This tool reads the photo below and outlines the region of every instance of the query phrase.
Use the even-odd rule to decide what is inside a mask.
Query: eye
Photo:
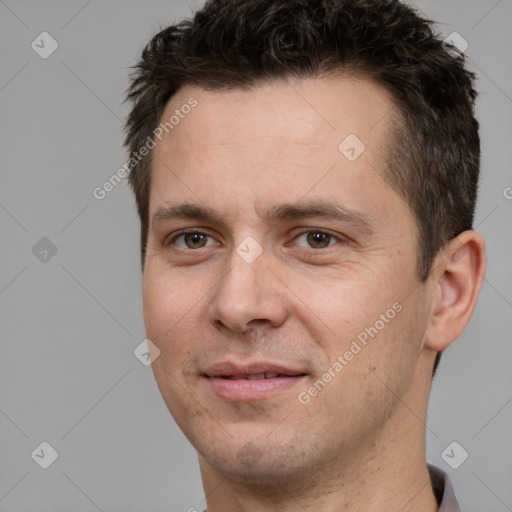
[[[322,230],[317,229],[304,232],[295,238],[295,243],[300,241],[304,244],[298,243],[299,246],[306,247],[316,249],[323,249],[339,243],[342,239]]]
[[[218,245],[218,243],[209,235],[205,233],[197,231],[192,231],[188,232],[183,232],[175,236],[168,244],[175,244],[178,248],[186,250],[189,249],[200,249],[207,246]]]

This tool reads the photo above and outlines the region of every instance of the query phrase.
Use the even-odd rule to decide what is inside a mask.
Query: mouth
[[[240,375],[221,375],[220,378],[232,380],[254,380],[273,379],[283,377],[295,377],[304,375],[306,374],[300,374],[294,375],[273,373],[272,371],[267,373],[252,374]]]
[[[204,375],[211,391],[224,399],[232,401],[240,401],[261,400],[272,396],[289,389],[305,379],[307,374],[299,369],[289,368],[276,364],[261,362],[243,365],[230,362],[226,362],[210,366]]]

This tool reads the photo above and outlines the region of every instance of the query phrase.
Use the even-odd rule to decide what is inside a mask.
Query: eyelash
[[[301,248],[306,250],[310,249],[316,252],[318,251],[327,249],[339,243],[346,243],[349,241],[344,237],[336,235],[328,231],[318,228],[314,229],[310,229],[304,230],[300,232],[294,237],[294,241],[300,237],[312,233],[317,234],[321,234],[329,236],[337,242],[324,248],[302,247]],[[195,234],[204,235],[208,237],[213,238],[212,236],[207,233],[193,229],[185,230],[180,232],[174,236],[169,240],[165,242],[165,246],[169,246],[175,244],[178,239],[187,235],[191,235]],[[198,249],[185,248],[187,249],[179,248],[180,250],[189,251],[194,251]],[[202,249],[203,247],[198,248]]]
[[[208,237],[213,238],[212,236],[207,233],[195,229],[191,229],[189,230],[185,230],[180,232],[165,242],[166,247],[167,246],[175,244],[176,240],[187,235],[192,235],[196,234],[200,235],[204,235]],[[195,249],[186,248],[188,249],[183,249],[179,248],[182,250],[187,250],[192,251]]]
[[[324,247],[320,248],[306,247],[299,246],[300,248],[305,250],[310,249],[316,252],[323,250],[329,249],[329,248],[342,242],[346,242],[348,240],[340,236],[335,235],[328,231],[318,228],[314,229],[310,229],[299,232],[294,238],[294,241],[300,237],[311,233],[318,234],[322,234],[331,237],[331,241],[336,241],[331,245]]]

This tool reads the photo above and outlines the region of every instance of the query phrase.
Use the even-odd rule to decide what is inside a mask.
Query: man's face
[[[367,80],[341,78],[295,82],[272,82],[251,91],[207,91],[191,86],[183,87],[168,104],[161,122],[167,122],[176,109],[189,110],[153,150],[149,235],[143,281],[144,317],[147,337],[162,350],[152,367],[163,399],[181,429],[199,452],[202,463],[246,481],[265,481],[307,474],[332,461],[351,458],[364,445],[376,440],[401,403],[414,398],[428,315],[428,289],[416,281],[417,229],[409,206],[382,178],[385,168],[384,150],[393,104],[384,91]],[[181,109],[192,96],[198,103],[193,109]]]

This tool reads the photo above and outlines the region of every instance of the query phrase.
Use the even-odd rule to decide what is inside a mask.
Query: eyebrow
[[[183,204],[161,208],[156,211],[152,218],[152,224],[156,226],[172,220],[187,219],[206,221],[213,221],[223,225],[224,223],[223,219],[216,212],[216,211],[208,207],[189,203],[183,203]]]
[[[340,221],[358,228],[364,234],[371,235],[376,228],[376,223],[372,216],[365,213],[351,209],[339,204],[322,200],[282,204],[271,207],[264,212],[263,218],[269,222],[274,223],[309,218],[317,218]],[[210,207],[191,203],[182,204],[159,208],[152,217],[152,224],[155,228],[166,222],[179,219],[183,220],[187,219],[214,222],[221,225],[226,225],[225,219]]]
[[[266,216],[269,221],[275,222],[308,218],[320,218],[339,221],[359,227],[363,231],[368,234],[372,233],[376,224],[372,217],[365,213],[351,209],[339,204],[320,200],[291,204],[284,204],[273,207],[268,211]]]

